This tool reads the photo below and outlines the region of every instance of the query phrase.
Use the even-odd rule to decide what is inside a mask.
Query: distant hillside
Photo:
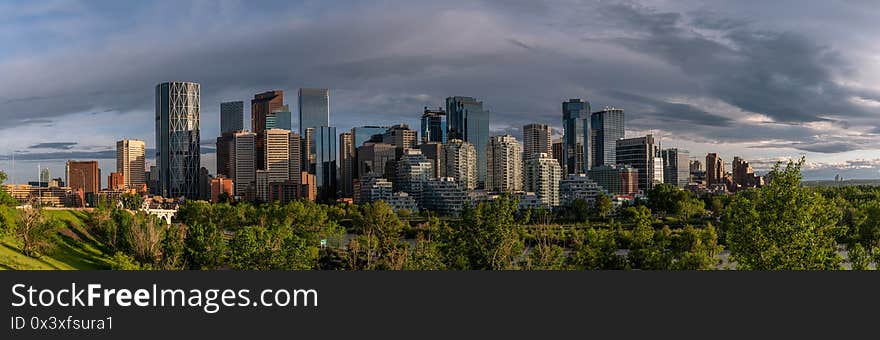
[[[107,248],[90,234],[85,223],[87,216],[85,212],[60,210],[45,210],[47,215],[62,222],[64,227],[60,230],[55,249],[40,258],[34,258],[23,255],[20,251],[20,243],[11,235],[0,237],[0,270],[18,269],[23,270],[63,270],[86,269],[109,269],[111,261],[101,250]]]
[[[880,179],[854,179],[850,180],[837,181],[833,180],[822,180],[804,181],[802,182],[803,186],[808,187],[833,187],[856,186],[880,186]]]

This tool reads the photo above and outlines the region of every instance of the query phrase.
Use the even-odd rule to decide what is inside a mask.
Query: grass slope
[[[11,270],[63,270],[86,269],[106,269],[110,267],[110,258],[101,250],[107,248],[90,234],[85,223],[87,216],[85,212],[61,210],[45,210],[48,216],[61,222],[63,226],[59,233],[55,249],[37,259],[23,255],[20,251],[20,242],[10,235],[3,236],[0,240],[0,269]]]

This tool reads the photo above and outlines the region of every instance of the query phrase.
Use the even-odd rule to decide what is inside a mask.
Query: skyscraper
[[[604,189],[606,193],[613,195],[632,195],[638,193],[638,179],[639,175],[636,169],[626,165],[603,165],[592,168],[588,173],[588,177]]]
[[[586,173],[592,163],[591,158],[591,121],[590,102],[579,99],[572,99],[562,104],[563,112],[564,144],[565,173],[569,174],[575,174]]]
[[[421,205],[422,191],[425,183],[430,179],[433,172],[433,163],[421,154],[420,150],[414,149],[408,149],[398,162],[397,171],[397,177],[394,183],[395,190],[405,192],[415,199],[417,203]]]
[[[548,154],[539,154],[536,156],[526,161],[524,169],[525,185],[525,191],[534,193],[537,197],[544,205],[552,207],[559,205],[559,185],[562,178],[562,170],[557,161]]]
[[[72,190],[81,190],[86,194],[96,194],[99,190],[101,181],[100,178],[100,171],[97,161],[67,161],[66,166],[66,177],[65,181]]]
[[[654,139],[653,135],[650,134],[643,137],[620,139],[616,141],[616,162],[619,164],[624,164],[635,168],[638,172],[638,188],[644,193],[651,189],[656,181],[662,181],[662,178],[655,180],[655,159],[659,153],[659,148]]]
[[[116,160],[116,171],[122,175],[123,183],[123,188],[141,190],[142,186],[146,184],[145,173],[145,143],[140,140],[126,140],[117,141]]]
[[[285,129],[273,129],[266,130],[266,159],[265,161],[268,178],[268,183],[281,183],[290,180],[290,131]]]
[[[434,162],[434,174],[431,176],[434,178],[440,177],[441,166],[440,161],[440,156],[442,152],[444,145],[439,142],[428,142],[419,145],[419,149],[425,157]],[[474,165],[477,163],[474,159]]]
[[[379,177],[394,178],[395,173],[386,173],[386,166],[389,162],[393,162],[396,158],[396,153],[395,149],[392,145],[384,143],[368,142],[358,148],[357,155],[357,172],[360,180],[369,177]]]
[[[555,160],[556,158],[562,168],[563,166],[564,171],[566,164],[564,156],[565,156],[564,149],[564,138],[558,138],[553,141],[552,148],[552,155]]]
[[[612,165],[616,164],[616,141],[625,137],[624,112],[622,109],[606,108],[601,111],[595,112],[591,114],[591,125],[593,138],[592,151],[593,149],[592,162],[592,166],[605,165]]]
[[[289,109],[289,105],[282,105],[281,107],[269,113],[266,117],[266,129],[270,129],[274,128],[279,129],[292,130],[292,114]]]
[[[256,134],[246,131],[242,131],[234,134],[234,141],[231,156],[233,167],[232,176],[235,189],[235,196],[247,196],[249,188],[254,184],[255,178],[255,146]]]
[[[446,132],[447,126],[446,113],[441,107],[436,110],[432,110],[425,106],[421,121],[421,139],[422,143],[436,142],[443,143],[447,142]]]
[[[491,136],[487,149],[488,151],[488,159],[487,180],[486,189],[494,192],[503,193],[513,193],[523,190],[523,172],[522,149],[519,143],[513,136],[507,135]],[[537,157],[540,153],[531,158]]]
[[[315,154],[315,165],[314,174],[316,177],[316,181],[318,196],[321,200],[328,201],[335,200],[337,191],[337,160],[338,154],[337,145],[337,141],[336,127],[321,126],[314,128],[312,139],[314,143]]]
[[[475,190],[477,179],[476,168],[476,150],[472,144],[458,139],[451,139],[442,148],[440,154],[440,177],[452,177],[467,190]]]
[[[223,132],[216,140],[216,174],[228,177],[226,178],[231,178],[232,171],[231,156],[231,151],[233,144],[234,136],[235,132]]]
[[[197,198],[199,193],[200,145],[199,125],[200,109],[200,84],[192,82],[167,82],[156,85],[156,105],[155,109],[156,135],[156,160],[159,173],[159,185],[158,190],[161,196],[168,197],[180,197]]]
[[[303,134],[306,128],[312,128],[325,127],[330,125],[329,120],[330,114],[329,89],[317,88],[300,88],[298,93],[299,115],[299,125],[300,133]]]
[[[339,135],[339,152],[340,182],[339,184],[343,197],[352,197],[354,192],[353,181],[355,178],[356,154],[356,149],[354,145],[353,132],[344,132]]]
[[[524,140],[523,147],[523,159],[528,159],[537,154],[544,153],[550,155],[553,153],[552,148],[551,135],[551,131],[549,126],[545,124],[528,124],[523,127],[523,136]]]
[[[230,133],[239,131],[244,129],[243,122],[244,111],[243,106],[243,101],[233,101],[231,102],[222,102],[220,105],[220,132],[221,134],[229,132]]]
[[[298,133],[291,132],[289,142],[289,180],[298,186],[302,184],[301,182],[303,169],[302,164],[302,139]],[[299,187],[297,187],[297,192],[299,192]]]
[[[483,108],[483,102],[477,100],[471,97],[464,97],[457,96],[446,98],[446,109],[448,117],[447,126],[447,139],[460,139],[474,145],[477,153],[477,185],[479,189],[485,187],[487,164],[487,148],[489,137],[489,111]]]
[[[252,107],[251,112],[251,120],[252,118],[251,131],[256,135],[255,144],[256,169],[265,169],[265,131],[267,128],[267,116],[283,107],[283,91],[279,90],[274,90],[261,93],[255,95],[251,102]]]
[[[672,184],[682,188],[686,187],[688,184],[690,176],[689,161],[689,151],[675,148],[661,150],[661,155],[663,159],[664,171],[664,183]]]
[[[414,148],[418,145],[417,131],[411,129],[405,124],[398,124],[387,129],[383,136],[382,142],[388,144],[394,145],[397,150],[397,155],[400,156],[404,154],[405,150]]]
[[[724,173],[725,173],[723,160],[719,157],[717,153],[708,153],[706,157],[706,181],[707,186],[723,183]]]

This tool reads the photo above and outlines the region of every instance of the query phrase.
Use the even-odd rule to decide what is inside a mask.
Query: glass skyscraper
[[[421,142],[424,143],[434,142],[445,143],[447,139],[446,134],[447,123],[446,120],[446,112],[441,109],[436,110],[431,110],[425,107],[421,120]]]
[[[591,164],[591,140],[590,136],[591,128],[591,119],[590,102],[579,99],[571,99],[563,104],[563,123],[564,135],[563,158],[566,162],[564,169],[567,174],[578,174],[587,172]]]
[[[292,114],[289,110],[288,105],[284,105],[280,108],[266,116],[266,130],[274,128],[278,129],[291,130],[292,132]]]
[[[200,105],[200,84],[191,82],[165,82],[156,86],[155,106],[156,138],[156,160],[159,173],[159,182],[158,193],[164,197],[177,197],[198,198],[199,192],[200,147],[199,125]]]
[[[312,135],[314,143],[314,157],[315,161],[314,166],[314,174],[316,178],[316,184],[318,191],[318,197],[326,201],[334,200],[337,192],[337,148],[338,138],[335,127],[321,126],[314,129]]]
[[[353,138],[353,144],[355,148],[362,146],[364,143],[372,140],[378,142],[382,142],[383,134],[391,127],[385,126],[364,126],[360,127],[356,127],[352,128]]]
[[[591,118],[592,138],[592,166],[609,165],[616,165],[616,141],[625,137],[624,112],[622,109],[606,108],[604,110],[592,113]]]
[[[227,132],[234,132],[243,130],[243,101],[234,101],[232,102],[224,102],[220,104],[220,118],[221,134]]]
[[[329,117],[330,113],[329,102],[329,89],[300,88],[298,97],[299,113],[299,129],[301,134],[304,134],[306,128],[313,128],[329,126]]]
[[[487,163],[487,149],[489,138],[489,111],[483,108],[483,103],[471,97],[464,97],[457,96],[446,98],[447,122],[447,139],[459,139],[473,144],[477,152],[477,183],[478,188],[484,188],[486,179]]]

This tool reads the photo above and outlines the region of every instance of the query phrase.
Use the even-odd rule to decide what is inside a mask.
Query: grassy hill
[[[90,234],[85,223],[87,216],[85,212],[62,210],[45,210],[48,216],[61,222],[63,227],[59,232],[55,248],[38,259],[23,255],[20,251],[20,242],[11,235],[0,236],[0,270],[63,270],[86,269],[108,269],[110,265],[110,258],[101,250],[106,248],[94,236]]]

